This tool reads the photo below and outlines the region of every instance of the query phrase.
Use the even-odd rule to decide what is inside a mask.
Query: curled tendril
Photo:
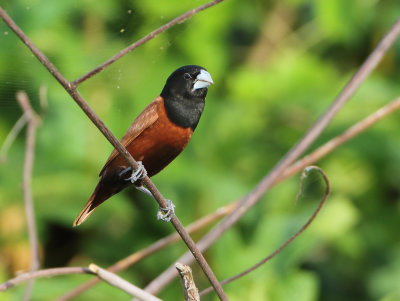
[[[330,192],[330,184],[327,176],[323,170],[317,166],[310,165],[304,168],[301,176],[301,180],[298,195],[297,193],[296,202],[302,193],[305,180],[311,171],[315,170],[319,172],[323,179],[326,185],[325,192],[319,204],[311,216],[303,226],[293,235],[274,251],[269,255],[251,267],[240,273],[224,280],[219,283],[222,285],[224,285],[240,278],[246,275],[264,264],[280,253],[282,250],[290,244],[300,235],[307,229],[314,220],[322,208],[325,203],[328,196]],[[200,292],[200,296],[210,293],[214,288],[210,287]]]

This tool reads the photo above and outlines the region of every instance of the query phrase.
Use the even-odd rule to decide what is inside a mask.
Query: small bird
[[[141,113],[134,121],[120,141],[121,143],[138,163],[139,168],[132,173],[132,169],[118,151],[114,149],[99,174],[100,179],[93,193],[85,206],[72,225],[77,226],[84,222],[99,205],[112,196],[133,183],[136,189],[152,195],[143,185],[142,180],[146,175],[150,177],[158,173],[180,154],[190,140],[202,114],[209,85],[214,84],[211,76],[205,68],[194,65],[188,65],[175,70],[168,78],[160,96],[156,97]],[[160,209],[157,216],[168,222],[174,213],[174,205],[169,200],[169,207]],[[161,213],[162,209],[166,214]]]

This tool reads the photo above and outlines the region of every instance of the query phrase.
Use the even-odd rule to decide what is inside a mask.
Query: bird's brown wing
[[[122,145],[126,148],[131,143],[147,128],[151,126],[158,118],[158,107],[163,101],[162,97],[159,96],[149,104],[133,122],[125,134],[120,141]],[[109,164],[120,154],[116,149],[114,149],[108,159],[104,166],[100,172],[99,176],[101,176],[104,171]]]

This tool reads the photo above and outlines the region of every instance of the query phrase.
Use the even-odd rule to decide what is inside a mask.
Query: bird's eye
[[[184,75],[184,79],[186,79],[186,80],[192,77],[191,76],[189,73],[185,73]]]

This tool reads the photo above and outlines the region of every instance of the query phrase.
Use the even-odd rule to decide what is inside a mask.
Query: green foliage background
[[[121,137],[134,118],[161,90],[168,75],[181,65],[196,64],[207,67],[216,83],[209,90],[204,114],[189,145],[179,158],[153,179],[164,195],[173,200],[183,224],[187,224],[248,193],[324,111],[384,34],[400,15],[400,2],[396,0],[292,0],[250,1],[228,0],[165,32],[81,85],[79,91],[117,137]],[[309,229],[293,244],[262,268],[226,287],[230,300],[400,300],[400,134],[400,114],[395,113],[318,162],[331,179],[332,193],[321,214]],[[26,90],[39,111],[38,92],[40,85],[47,85],[49,106],[38,131],[34,172],[32,183],[41,249],[44,267],[65,266],[85,266],[92,262],[105,267],[173,231],[170,225],[156,221],[156,203],[148,197],[129,189],[103,204],[87,222],[78,228],[72,229],[72,222],[85,203],[97,183],[97,174],[113,148],[60,86],[6,26],[0,22],[0,144],[22,113],[15,100],[16,90]],[[2,0],[1,4],[34,42],[70,81],[77,78],[160,25],[205,1],[132,1],[98,1]],[[246,268],[267,255],[295,232],[311,214],[322,194],[308,189],[298,204],[294,203],[300,179],[295,176],[274,188],[240,222],[207,251],[206,257],[221,280]],[[21,134],[0,166],[0,283],[29,268],[29,251],[21,187],[25,137]],[[314,149],[396,97],[400,96],[400,44],[398,41],[377,69],[313,145]],[[187,250],[181,241],[125,271],[120,275],[139,286],[144,286]],[[91,277],[80,275],[55,277],[36,281],[32,300],[52,300]],[[102,283],[75,300],[129,300],[129,295]],[[183,299],[180,284],[176,281],[159,295],[167,300]],[[0,300],[22,300],[24,284],[0,295]],[[208,284],[198,267],[193,265],[198,286],[203,288]],[[318,178],[313,178],[310,187],[318,186]],[[214,295],[203,300],[217,300]]]

